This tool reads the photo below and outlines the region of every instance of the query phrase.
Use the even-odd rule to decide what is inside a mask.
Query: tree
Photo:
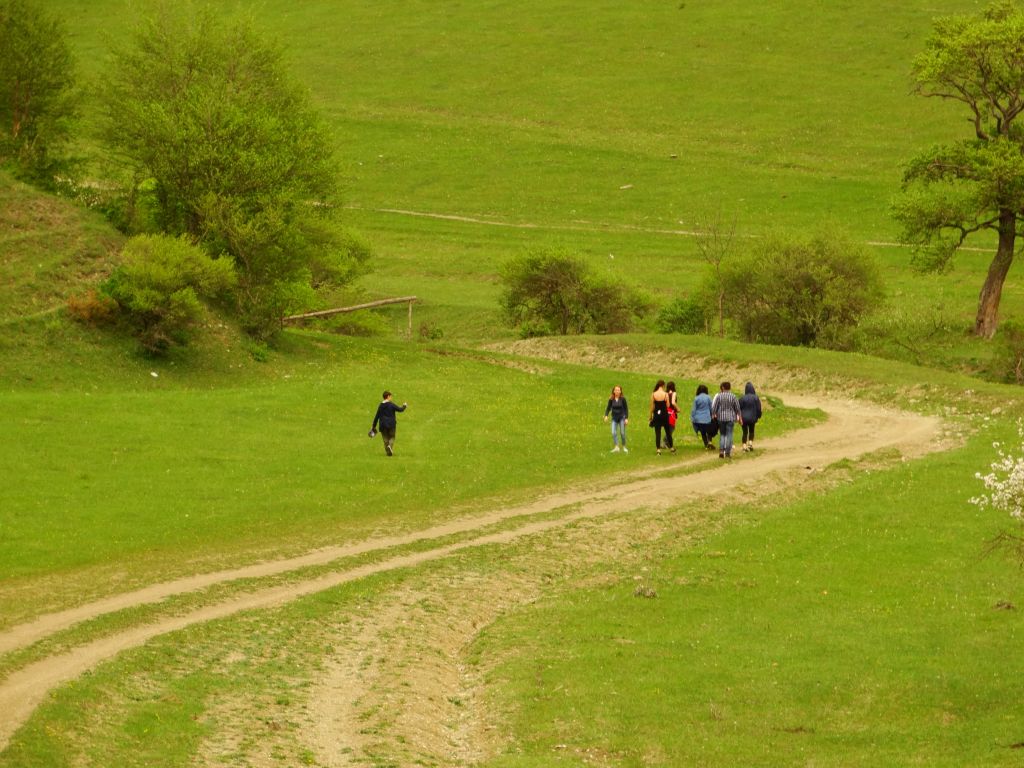
[[[647,303],[634,291],[620,283],[595,276],[579,257],[565,250],[547,249],[534,252],[507,263],[503,269],[501,279],[505,286],[500,301],[508,321],[525,335],[600,333],[614,333],[628,330],[634,317],[647,309]]]
[[[208,7],[194,13],[182,12],[165,2],[139,25],[129,46],[114,53],[105,94],[108,143],[127,166],[131,179],[128,199],[150,195],[157,228],[170,234],[189,234],[214,254],[225,252],[234,258],[239,274],[239,306],[244,326],[256,336],[267,337],[279,327],[279,318],[286,312],[307,307],[315,284],[339,285],[362,273],[368,253],[339,227],[335,202],[337,174],[329,132],[306,91],[288,71],[281,49],[257,32],[250,21],[222,22]]]
[[[723,280],[723,267],[727,260],[735,252],[736,236],[736,218],[726,221],[720,209],[713,215],[706,218],[700,223],[696,241],[697,247],[702,259],[710,267],[710,282],[716,306],[718,323],[718,333],[720,337],[725,337],[725,290]]]
[[[880,303],[882,298],[882,281],[878,267],[865,250],[837,233],[826,231],[805,239],[769,237],[757,243],[750,252],[732,261],[723,271],[723,284],[728,298],[727,311],[748,341],[790,345],[841,348],[849,346],[851,334],[861,317]]]
[[[998,442],[992,444],[997,455],[990,465],[990,470],[988,474],[975,473],[975,478],[984,484],[984,492],[969,500],[982,509],[991,508],[1009,514],[1016,524],[1016,531],[1003,531],[990,542],[990,550],[1008,549],[1015,555],[1021,568],[1024,568],[1024,421],[1017,420],[1017,429],[1019,442],[1016,448],[1005,446]]]
[[[974,331],[976,335],[990,339],[996,331],[1002,288],[1013,260],[1024,213],[1024,132],[1019,119],[1024,108],[1024,13],[1012,2],[1005,0],[990,5],[979,17],[955,16],[938,18],[923,50],[912,65],[917,94],[956,101],[966,106],[974,136],[926,150],[910,161],[903,178],[903,194],[894,206],[896,218],[903,224],[905,240],[918,246],[917,264],[924,269],[944,269],[969,237],[980,232],[995,232],[999,242],[980,293]]]
[[[13,161],[23,174],[34,180],[51,183],[62,162],[59,151],[69,135],[77,110],[75,91],[74,61],[61,22],[29,0],[0,0],[0,161]]]

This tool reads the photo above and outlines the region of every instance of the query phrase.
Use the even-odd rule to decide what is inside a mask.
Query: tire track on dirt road
[[[70,626],[109,613],[236,580],[274,576],[360,554],[379,553],[398,547],[480,530],[479,536],[332,572],[292,583],[265,588],[106,636],[24,666],[0,681],[0,750],[31,715],[49,691],[126,650],[140,646],[151,639],[196,624],[224,618],[243,611],[271,608],[305,596],[379,573],[412,567],[474,547],[506,544],[516,539],[610,513],[644,509],[663,509],[734,486],[754,481],[772,483],[775,476],[801,469],[818,469],[845,458],[850,459],[891,447],[913,456],[940,448],[941,419],[864,404],[802,395],[785,395],[786,403],[800,407],[823,409],[828,417],[825,423],[760,443],[759,453],[735,462],[717,462],[700,471],[684,475],[658,476],[683,467],[679,463],[636,480],[622,475],[612,483],[602,476],[599,490],[577,489],[546,496],[530,504],[515,506],[405,534],[318,550],[302,556],[181,579],[118,595],[69,610],[47,615],[0,633],[0,653],[22,648]],[[519,517],[528,518],[518,527],[483,534],[490,526]],[[553,518],[532,521],[528,517],[565,508],[565,512]]]

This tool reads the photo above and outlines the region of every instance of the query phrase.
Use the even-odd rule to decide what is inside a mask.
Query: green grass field
[[[643,333],[578,341],[610,361],[599,368],[577,362],[529,360],[485,348],[514,338],[497,311],[499,265],[539,244],[576,248],[598,269],[663,301],[699,285],[703,269],[689,231],[718,210],[736,218],[741,244],[771,229],[802,231],[833,221],[870,246],[884,267],[892,323],[927,325],[935,312],[968,329],[989,254],[965,254],[949,275],[914,275],[888,213],[904,160],[931,143],[963,135],[970,126],[951,106],[911,96],[908,71],[936,14],[978,10],[975,2],[716,3],[678,2],[510,3],[294,3],[266,0],[248,10],[284,44],[333,128],[344,169],[346,217],[375,247],[374,272],[352,289],[354,298],[417,294],[414,323],[442,331],[440,340],[404,339],[405,306],[379,312],[371,338],[348,338],[312,328],[282,333],[263,363],[234,327],[211,313],[194,347],[161,360],[143,358],[129,339],[73,324],[60,309],[67,298],[105,276],[122,240],[99,217],[0,178],[0,627],[146,584],[422,527],[576,485],[600,488],[612,467],[642,472],[657,466],[642,406],[655,376],[675,377],[686,402],[705,365],[744,380],[751,370],[790,386],[946,415],[967,442],[924,459],[895,463],[891,455],[831,468],[822,479],[755,502],[704,509],[680,498],[675,512],[695,530],[632,547],[623,561],[547,565],[539,597],[504,613],[457,653],[466,671],[485,681],[481,707],[508,738],[482,762],[398,758],[402,744],[357,756],[369,765],[608,766],[1017,765],[1024,740],[1019,699],[1022,581],[1013,562],[981,552],[1010,519],[968,504],[993,456],[990,442],[1012,440],[1019,391],[958,373],[988,370],[992,346],[953,332],[926,349],[884,350],[894,359]],[[289,605],[190,626],[126,651],[52,693],[0,756],[0,767],[210,765],[210,742],[221,745],[224,765],[328,765],[298,735],[313,686],[352,620],[386,610],[389,595],[469,573],[512,582],[526,545],[478,549],[327,590]],[[65,20],[84,75],[101,88],[105,51],[125,38],[138,7],[128,0],[45,0]],[[0,659],[0,672],[218,597],[216,591],[107,616]],[[400,420],[395,460],[365,435],[384,387],[411,404]],[[634,410],[629,456],[612,455],[602,407],[614,383],[622,384]],[[817,422],[820,414],[780,406],[762,424],[765,438]],[[1012,271],[1004,295],[1005,317],[1024,311],[1022,287]],[[687,359],[680,370],[636,369],[633,359]],[[361,738],[385,734],[386,711],[360,721]],[[633,597],[640,563],[656,599]],[[679,461],[703,456],[689,433]],[[86,136],[77,148],[95,160],[95,143]]]
[[[702,272],[691,237],[658,233],[669,230],[691,231],[706,217],[722,210],[746,237],[772,229],[807,230],[833,220],[864,242],[892,242],[898,234],[887,209],[899,186],[901,163],[931,143],[967,134],[968,123],[952,106],[910,95],[909,66],[937,14],[975,10],[975,2],[885,4],[869,0],[829,6],[804,1],[757,9],[737,0],[706,7],[696,3],[599,2],[586,9],[531,0],[514,8],[493,1],[452,8],[423,2],[394,6],[339,2],[309,5],[265,1],[253,12],[261,25],[281,40],[335,129],[351,220],[379,250],[375,273],[363,283],[375,297],[413,291],[423,296],[426,315],[450,336],[477,338],[493,333],[495,278],[500,263],[542,242],[573,246],[616,276],[643,286],[661,300],[696,286]],[[878,248],[895,306],[942,304],[964,329],[969,327],[989,254],[964,254],[954,274],[924,279],[909,275],[907,250]],[[67,21],[85,76],[101,83],[106,49],[125,37],[137,9],[128,2],[49,0]],[[530,227],[522,229],[386,213],[395,210],[459,216]],[[1007,315],[1021,312],[1022,299],[1012,280],[1004,302]]]
[[[693,548],[652,561],[646,581],[658,590],[656,600],[636,599],[629,574],[617,573],[600,587],[561,594],[490,629],[476,648],[483,666],[497,660],[490,682],[501,707],[514,724],[514,750],[485,764],[492,766],[553,766],[579,764],[582,755],[608,755],[608,765],[639,766],[1018,765],[1023,732],[1015,683],[1024,671],[1017,651],[1023,629],[1019,610],[999,610],[998,603],[1020,605],[1024,592],[1019,573],[1002,557],[983,558],[982,531],[994,532],[992,516],[965,503],[974,489],[967,482],[989,444],[985,435],[958,451],[866,477],[826,494],[787,505],[735,509],[732,529]]]

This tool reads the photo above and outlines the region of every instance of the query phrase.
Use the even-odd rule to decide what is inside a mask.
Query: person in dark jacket
[[[629,417],[628,404],[620,386],[613,386],[611,396],[608,401],[604,417],[606,423],[611,415],[611,428],[613,440],[613,447],[612,452],[620,452],[620,447],[619,443],[621,438],[621,451],[628,454],[626,443],[626,427]]]
[[[739,400],[740,410],[742,418],[742,451],[752,451],[754,447],[755,426],[762,414],[762,407],[761,402],[755,391],[754,385],[748,381],[745,386],[745,393]]]
[[[399,406],[392,402],[392,392],[384,391],[382,396],[383,400],[379,405],[369,434],[371,438],[376,434],[378,426],[383,441],[386,454],[389,457],[393,455],[397,424],[396,413],[405,411],[408,406],[407,402]]]

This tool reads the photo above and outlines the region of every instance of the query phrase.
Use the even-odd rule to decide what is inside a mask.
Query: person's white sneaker
[[[628,448],[624,447],[622,448],[622,452],[627,453],[628,453]]]
[[[615,445],[611,451],[612,453],[619,452],[620,450],[619,446]]]

